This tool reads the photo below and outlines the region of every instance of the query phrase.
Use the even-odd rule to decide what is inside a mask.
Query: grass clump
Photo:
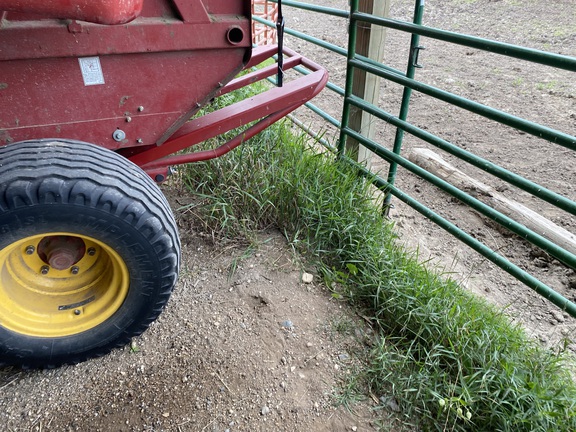
[[[530,339],[496,309],[460,288],[455,282],[419,264],[417,258],[396,245],[393,227],[382,218],[380,205],[367,181],[360,180],[353,168],[309,149],[304,138],[294,138],[285,124],[279,124],[261,134],[232,153],[222,158],[189,166],[183,177],[189,188],[205,200],[205,218],[215,232],[227,236],[250,236],[250,232],[271,226],[279,227],[292,243],[316,258],[328,286],[338,290],[334,296],[348,298],[364,309],[363,315],[371,317],[380,335],[359,378],[370,387],[370,392],[379,397],[396,399],[405,419],[420,429],[428,431],[576,431],[576,386],[572,378],[572,359],[565,353],[546,350]]]

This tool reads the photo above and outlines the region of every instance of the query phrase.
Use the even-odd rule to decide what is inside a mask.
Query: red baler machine
[[[275,64],[252,71],[252,67],[277,54],[277,46],[252,48],[250,0],[0,0],[0,365],[47,367],[76,362],[103,354],[144,331],[163,309],[177,279],[181,246],[172,214],[156,183],[164,180],[171,166],[219,157],[315,96],[327,84],[327,71],[292,51],[283,49],[281,71]],[[295,67],[306,67],[308,73],[250,98],[201,117],[193,118],[199,109],[218,96]],[[182,153],[195,144],[253,122],[241,135],[214,149]],[[247,73],[234,79],[245,68]]]

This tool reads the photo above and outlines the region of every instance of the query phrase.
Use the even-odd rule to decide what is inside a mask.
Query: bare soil
[[[43,371],[24,371],[11,368],[0,369],[0,429],[8,431],[296,431],[370,431],[372,401],[353,405],[355,414],[337,404],[339,390],[358,363],[356,353],[362,351],[371,338],[371,331],[346,305],[333,299],[316,277],[309,284],[301,281],[306,269],[277,231],[259,233],[258,249],[216,240],[200,229],[200,222],[192,212],[176,211],[183,246],[183,260],[180,279],[165,311],[142,336],[134,339],[132,345],[78,365]],[[175,209],[190,199],[180,189],[164,188]]]
[[[302,282],[303,272],[314,272],[294,254],[279,232],[262,232],[257,250],[216,240],[203,231],[194,213],[176,212],[183,242],[183,270],[173,296],[159,320],[130,346],[82,364],[44,371],[0,370],[0,429],[10,431],[364,431],[376,430],[375,409],[382,394],[353,405],[354,413],[336,405],[341,387],[359,361],[357,357],[371,340],[370,328],[351,309],[333,299],[316,277],[311,284]],[[416,74],[421,80],[576,135],[576,86],[573,74],[548,70],[465,48],[450,48],[432,40],[421,40],[426,49],[419,60],[426,66]],[[565,338],[572,342],[575,321],[396,200],[392,217],[396,222],[403,243],[419,249],[420,256],[443,268],[475,292],[504,307],[547,344]],[[576,56],[576,8],[572,0],[500,0],[427,1],[424,24]],[[515,133],[415,94],[409,119],[447,139],[548,186],[574,200],[576,196],[576,154],[540,143],[526,135]],[[410,174],[399,172],[398,185],[457,222],[573,300],[576,294],[575,273],[516,239],[493,229],[493,225]],[[346,22],[285,7],[288,26],[344,47],[347,43]],[[329,68],[332,80],[342,86],[345,69],[342,59],[289,37],[288,44]],[[504,193],[535,208],[569,231],[576,232],[575,221],[519,191],[502,186]],[[407,37],[389,31],[385,62],[404,70],[407,56]],[[396,114],[401,90],[390,84],[382,84],[381,105]],[[325,91],[316,102],[337,119],[341,114],[341,100]],[[413,1],[393,1],[391,17],[411,20]],[[188,198],[181,191],[169,187],[165,190],[177,210]],[[390,143],[393,127],[378,123],[378,141]],[[347,9],[347,0],[309,0],[313,3]],[[300,117],[316,127],[316,120],[303,110]],[[406,138],[405,149],[424,145],[420,142]],[[335,129],[324,126],[328,139]],[[393,414],[393,404],[385,405],[386,412]],[[473,175],[483,176],[455,162]]]

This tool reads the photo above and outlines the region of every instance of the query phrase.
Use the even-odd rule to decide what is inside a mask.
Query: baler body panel
[[[4,12],[0,28],[0,145],[16,141],[49,137],[84,140],[113,150],[135,146],[160,145],[239,72],[251,56],[250,1],[225,1],[219,0],[189,1],[148,0],[139,17],[127,24],[107,26],[81,21],[43,18],[38,20],[24,13]]]

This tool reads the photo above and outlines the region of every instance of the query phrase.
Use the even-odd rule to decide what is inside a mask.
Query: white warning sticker
[[[85,86],[98,85],[104,84],[104,78],[103,73],[100,62],[99,57],[87,57],[83,58],[79,58],[79,63]]]

